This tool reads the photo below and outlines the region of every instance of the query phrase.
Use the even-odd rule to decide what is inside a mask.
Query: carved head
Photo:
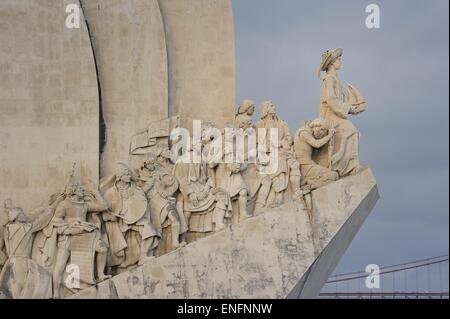
[[[269,115],[276,115],[276,108],[273,103],[272,101],[263,101],[261,105],[261,118],[265,118]]]
[[[220,131],[214,124],[207,122],[206,123],[202,123],[202,137],[201,135],[202,142],[206,144],[215,139],[221,136],[221,132]]]
[[[85,194],[85,191],[83,187],[77,183],[75,182],[73,182],[68,185],[66,189],[66,195],[69,197],[76,196],[79,198],[83,198]]]
[[[155,154],[155,162],[160,161],[160,162],[164,162],[169,159],[172,159],[172,154],[168,145],[160,143],[161,144],[157,144],[156,150],[154,156]]]
[[[334,66],[336,70],[340,69],[342,65],[342,61],[343,49],[339,48],[338,49],[325,51],[322,55],[321,61],[318,72],[320,77],[320,72],[324,71],[325,72],[329,71],[330,66]]]
[[[157,156],[154,154],[149,154],[148,157],[141,166],[141,169],[147,169],[151,171],[155,170],[156,167],[155,164],[157,160]]]
[[[130,168],[125,164],[121,163],[119,163],[116,172],[116,182],[121,181],[125,182],[126,183],[131,183],[131,182],[133,179],[133,175],[134,175]]]
[[[319,118],[309,123],[309,127],[312,129],[314,138],[319,139],[323,138],[328,135],[328,133],[330,126],[328,122],[324,119],[323,118]]]
[[[85,194],[85,190],[84,187],[83,187],[79,185],[76,189],[75,191],[75,195],[79,198],[84,198]]]
[[[254,112],[255,108],[254,102],[250,100],[243,100],[241,104],[238,109],[238,114],[246,114],[250,116],[252,116]]]
[[[19,222],[24,223],[28,222],[28,218],[25,214],[22,208],[18,207],[15,207],[9,210],[8,219],[10,223],[12,223],[16,221]]]

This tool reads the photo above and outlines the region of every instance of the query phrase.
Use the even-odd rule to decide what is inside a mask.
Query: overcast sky
[[[234,0],[237,71],[237,101],[248,97],[258,103],[269,98],[277,105],[280,116],[287,121],[294,133],[301,120],[318,117],[320,82],[317,77],[317,69],[322,51],[341,46],[344,50],[343,63],[340,78],[359,87],[368,102],[368,111],[351,119],[362,133],[361,148],[362,163],[370,166],[376,176],[381,198],[338,266],[336,272],[364,269],[367,264],[389,265],[448,253],[449,248],[449,119],[449,83],[448,0],[419,1],[403,0],[370,1],[356,0]],[[365,28],[366,6],[371,3],[379,4],[381,11],[381,28],[377,30]]]

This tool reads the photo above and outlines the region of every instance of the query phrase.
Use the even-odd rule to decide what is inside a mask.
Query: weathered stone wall
[[[111,173],[117,161],[130,162],[130,143],[132,136],[146,129],[150,123],[168,117],[168,85],[167,56],[164,29],[161,13],[157,0],[82,0],[84,13],[90,27],[98,68],[102,97],[102,107],[106,131],[106,139],[102,155],[101,170],[102,176]]]
[[[150,123],[173,116],[180,116],[182,126],[190,129],[194,118],[213,122],[220,126],[232,121],[234,113],[235,87],[234,32],[231,0],[166,0],[162,1],[152,0],[82,0],[85,15],[89,25],[93,39],[94,49],[97,60],[102,97],[102,107],[106,131],[106,140],[102,155],[101,170],[102,176],[112,173],[116,161],[133,162],[130,152],[130,142],[133,135],[146,130]]]
[[[312,192],[312,221],[303,205],[292,202],[278,208],[262,211],[260,215],[242,221],[208,237],[193,242],[184,247],[155,259],[131,271],[126,272],[77,294],[74,298],[282,298],[290,297],[295,298],[315,297],[320,291],[324,283],[333,270],[378,199],[376,182],[369,168],[356,175],[344,178]]]
[[[51,194],[63,189],[73,162],[77,162],[77,170],[82,182],[86,183],[89,179],[96,183],[98,179],[99,137],[99,102],[97,80],[93,56],[86,26],[83,22],[80,29],[69,29],[65,27],[66,5],[75,1],[63,0],[1,0],[0,6],[0,204],[8,197],[27,211],[37,206]]]
[[[183,126],[190,128],[193,119],[212,121],[221,126],[233,119],[235,93],[233,16],[230,0],[159,1],[155,0],[81,0],[85,16],[89,24],[95,56],[92,49],[87,27],[82,20],[81,29],[69,29],[65,27],[66,5],[74,2],[67,0],[5,0],[0,3],[1,44],[0,91],[0,202],[9,197],[29,211],[50,194],[61,189],[73,162],[77,163],[77,169],[83,183],[89,179],[97,183],[99,165],[103,176],[110,173],[117,161],[130,162],[130,144],[132,136],[146,129],[151,122],[176,115],[181,115]],[[103,119],[106,126],[106,141],[99,141],[100,124]],[[98,110],[101,97],[103,118]],[[98,79],[96,73],[94,56],[97,61]],[[102,93],[100,98],[97,79]],[[102,162],[98,163],[101,151]]]
[[[161,10],[164,22],[168,55],[169,77],[169,114],[174,115],[180,115],[183,127],[191,128],[193,118],[213,122],[220,127],[233,120],[235,99],[235,52],[233,16],[231,0],[191,0],[187,1],[173,0],[159,0]]]

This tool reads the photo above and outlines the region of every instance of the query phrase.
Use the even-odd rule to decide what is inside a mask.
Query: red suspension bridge
[[[390,266],[381,267],[370,273],[365,270],[349,273],[333,275],[329,278],[321,292],[319,298],[379,299],[449,299],[449,254]]]

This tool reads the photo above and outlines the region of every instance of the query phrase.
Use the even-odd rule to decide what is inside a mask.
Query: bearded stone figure
[[[262,143],[268,158],[267,162],[260,161],[260,173],[267,174],[270,178],[272,182],[269,194],[264,194],[267,203],[257,202],[257,207],[262,208],[266,206],[268,201],[271,209],[279,206],[284,203],[286,192],[289,188],[291,167],[289,165],[294,163],[289,162],[285,152],[280,152],[284,145],[289,145],[289,149],[292,144],[292,137],[287,123],[278,116],[276,108],[272,101],[266,101],[261,103],[261,119],[256,123],[256,127],[258,136],[258,143]],[[271,132],[274,128],[278,134],[278,140],[275,141],[271,139]],[[265,129],[265,135],[261,137],[258,129]],[[276,147],[275,158],[268,154],[273,152]],[[293,170],[298,172],[298,166]]]
[[[136,264],[143,264],[147,260],[154,257],[154,250],[158,245],[161,235],[156,227],[152,224],[149,204],[144,190],[137,186],[137,175],[125,164],[119,163],[115,174],[102,182],[100,188],[104,193],[104,197],[108,204],[108,210],[102,214],[110,247],[110,257],[108,261],[108,265],[111,269],[112,273],[119,273]]]
[[[177,198],[177,206],[178,210],[183,212],[188,223],[187,243],[206,236],[214,232],[224,229],[228,220],[232,217],[232,211],[229,202],[229,195],[222,189],[216,188],[215,171],[215,164],[204,160],[196,163],[193,159],[196,157],[202,158],[202,152],[208,153],[208,144],[212,142],[207,137],[203,128],[201,146],[189,146],[183,157],[191,159],[184,163],[181,156],[173,168],[173,174],[179,183],[179,192]]]
[[[5,248],[5,255],[4,266],[0,273],[0,294],[8,298],[20,299],[39,298],[52,298],[52,274],[32,259],[31,260],[32,245],[36,232],[44,228],[52,217],[53,213],[51,209],[47,210],[36,219],[32,219],[28,218],[20,207],[14,207],[9,200],[5,205],[5,210],[8,220],[3,230],[4,236],[1,241]]]
[[[161,239],[156,250],[156,255],[158,256],[185,245],[184,236],[188,229],[184,214],[177,210],[176,201],[176,193],[179,187],[179,183],[172,174],[167,171],[165,166],[162,165],[155,154],[149,154],[148,158],[141,166],[139,172],[139,180],[138,185],[143,189],[147,196],[151,213],[152,224],[156,227],[158,231],[161,235]]]
[[[107,244],[101,237],[101,212],[107,209],[107,205],[97,189],[93,187],[89,190],[74,182],[67,187],[65,199],[57,206],[51,223],[56,230],[57,234],[57,249],[53,271],[53,298],[61,298],[63,289],[62,284],[68,263],[76,264],[80,270],[80,281],[85,285],[91,285],[108,279],[110,276],[104,274],[107,258]],[[98,275],[96,280],[95,271]]]
[[[252,127],[252,117],[254,113],[255,109],[255,106],[253,101],[249,100],[244,100],[238,108],[234,123],[235,127],[240,128],[245,130],[246,129]]]

